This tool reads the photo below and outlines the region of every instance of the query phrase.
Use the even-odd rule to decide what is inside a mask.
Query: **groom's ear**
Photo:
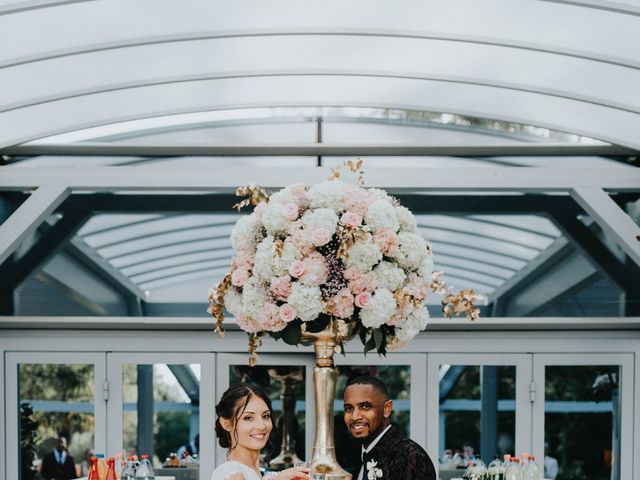
[[[383,415],[385,419],[389,418],[392,412],[393,406],[393,401],[389,399],[384,403],[383,410]]]

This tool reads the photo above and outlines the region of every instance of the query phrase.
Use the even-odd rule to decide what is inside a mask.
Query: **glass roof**
[[[228,270],[233,252],[229,240],[230,230],[239,216],[232,214],[204,215],[200,214],[180,215],[101,214],[95,216],[78,232],[78,236],[100,256],[127,277],[145,293],[149,301],[168,301],[163,292],[187,283],[192,293],[188,298],[174,298],[173,301],[201,301],[208,287],[223,277]],[[444,270],[444,280],[451,286],[458,288],[473,288],[487,297],[553,243],[561,234],[550,221],[543,217],[532,215],[502,216],[488,215],[416,215],[420,230],[431,240],[434,249],[436,270]]]
[[[285,2],[275,6],[252,0],[243,3],[195,1],[186,8],[183,4],[68,2],[15,0],[0,6],[0,27],[10,41],[0,51],[0,84],[13,87],[0,90],[0,148],[84,129],[155,118],[232,110],[301,107],[348,107],[435,112],[531,125],[635,148],[640,145],[636,134],[640,125],[640,80],[637,5],[630,0],[607,4],[593,1],[559,2],[493,0],[476,4],[465,2],[424,3],[357,0],[346,4],[333,0],[317,4]]]

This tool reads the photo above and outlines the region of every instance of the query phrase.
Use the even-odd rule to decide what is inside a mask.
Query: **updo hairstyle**
[[[233,428],[234,437],[237,443],[237,433],[235,430],[235,425],[237,420],[244,412],[252,396],[256,396],[262,399],[266,404],[272,417],[273,413],[271,401],[265,392],[254,384],[240,383],[231,386],[227,389],[216,406],[216,417],[215,429],[219,444],[223,448],[232,449],[231,433],[224,429],[220,421],[221,417],[230,420]]]

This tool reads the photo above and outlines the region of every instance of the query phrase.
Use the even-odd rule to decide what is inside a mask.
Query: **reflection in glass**
[[[200,365],[180,365],[154,364],[144,365],[128,364],[123,366],[123,447],[127,455],[149,454],[156,469],[164,465],[167,459],[172,457],[182,461],[182,466],[196,468],[199,451],[199,421]],[[156,470],[156,474],[166,474],[160,470]]]
[[[548,477],[557,480],[570,480],[584,478],[592,480],[620,480],[619,464],[620,444],[620,366],[546,366],[545,373],[545,465]]]
[[[488,465],[497,455],[500,459],[505,454],[515,454],[515,396],[516,374],[515,366],[489,366],[441,365],[439,372],[440,425],[439,442],[440,447],[439,462],[440,476],[444,477],[453,471],[463,472],[467,462],[481,458]]]
[[[21,446],[20,451],[20,480],[31,480],[41,466],[42,458],[53,451],[58,435],[66,437],[68,454],[73,457],[76,471],[79,477],[83,472],[84,460],[87,452],[94,448],[94,393],[94,366],[87,364],[19,364],[18,369],[19,384],[18,389]]]

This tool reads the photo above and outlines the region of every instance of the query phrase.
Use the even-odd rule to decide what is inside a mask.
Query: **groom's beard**
[[[365,437],[354,437],[351,435],[354,440],[360,444],[366,447],[385,429],[387,425],[381,423],[377,429],[369,432],[369,434]],[[366,425],[368,426],[368,422]]]

